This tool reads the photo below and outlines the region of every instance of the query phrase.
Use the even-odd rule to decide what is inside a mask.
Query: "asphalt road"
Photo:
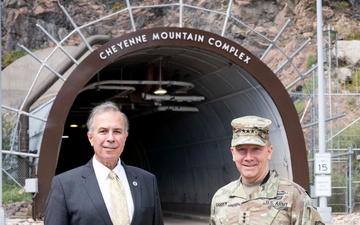
[[[208,223],[206,222],[201,221],[197,220],[186,219],[173,217],[164,217],[164,225],[208,225]]]
[[[177,217],[165,216],[164,219],[164,225],[207,225],[208,223],[204,221],[204,222],[197,219],[189,219]],[[36,222],[31,219],[6,219],[6,225],[41,225],[45,224],[41,221],[36,221]]]

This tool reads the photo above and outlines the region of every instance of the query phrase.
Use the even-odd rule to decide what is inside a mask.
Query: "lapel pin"
[[[135,181],[132,182],[133,186],[138,186],[138,183]]]

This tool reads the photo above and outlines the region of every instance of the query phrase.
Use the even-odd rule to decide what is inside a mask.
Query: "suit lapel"
[[[142,205],[141,198],[141,190],[143,183],[142,185],[138,178],[138,177],[131,168],[122,163],[123,166],[125,170],[129,184],[132,195],[134,206],[134,213],[131,224],[138,224],[138,221],[141,215],[140,214]]]
[[[108,212],[100,190],[92,164],[92,158],[84,167],[82,174],[83,182],[82,180],[83,185],[87,192],[93,204],[102,219],[104,220],[105,224],[112,225],[112,222]]]

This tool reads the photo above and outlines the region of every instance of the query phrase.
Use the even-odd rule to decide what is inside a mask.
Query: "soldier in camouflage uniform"
[[[269,139],[269,128],[271,121],[267,119],[255,116],[248,116],[235,119],[231,122],[233,129],[233,137],[231,145],[231,151],[233,159],[240,173],[240,179],[232,182],[218,190],[213,197],[211,205],[211,210],[210,225],[234,225],[242,224],[261,225],[272,224],[277,225],[284,224],[309,225],[324,224],[319,214],[313,205],[311,199],[305,190],[297,184],[291,181],[279,177],[276,171],[270,171],[268,162],[271,158],[273,149]]]

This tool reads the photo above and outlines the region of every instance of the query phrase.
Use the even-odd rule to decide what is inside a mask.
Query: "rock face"
[[[339,41],[338,44],[338,56],[339,62],[343,63],[341,64],[350,65],[356,67],[360,67],[360,40],[353,40],[351,41]],[[333,54],[335,54],[334,51]]]
[[[70,33],[74,28],[73,24],[66,17],[57,0],[26,1],[22,0],[3,0],[2,5],[2,51],[5,55],[10,51],[20,49],[18,43],[30,49],[37,49],[47,47],[51,47],[54,43],[39,29],[38,24],[58,41]],[[285,51],[293,49],[295,45],[299,46],[305,39],[316,35],[316,6],[313,0],[271,0],[261,1],[237,0],[233,2],[232,13],[245,23],[263,35],[273,39],[287,20],[291,18],[292,22],[288,29],[284,31],[282,43],[285,47]],[[74,1],[60,1],[62,6],[78,26],[108,15],[126,6],[126,2],[115,3],[111,1],[76,0]],[[351,1],[354,5],[344,9],[340,9],[331,6],[330,2],[324,1],[323,6],[324,24],[330,23],[333,27],[341,29],[340,39],[345,38],[360,28],[356,15],[360,15],[360,4],[355,5],[356,1]],[[138,29],[149,28],[160,25],[171,26],[177,26],[179,12],[166,9],[158,9],[143,11],[134,8],[133,13],[138,15],[135,22],[140,25]],[[114,36],[118,36],[132,28],[129,17],[125,14],[119,14],[119,16],[110,18],[100,25],[96,25],[84,31],[89,35],[104,34]],[[255,54],[262,52],[267,48],[263,43],[252,38],[255,34],[244,28],[235,24],[230,24],[231,38],[236,40]],[[209,15],[199,15],[194,18],[185,16],[184,22],[193,27],[199,27],[206,30],[223,29],[220,16],[208,13]],[[190,3],[197,6],[226,12],[228,1],[221,0],[207,1],[194,1]],[[74,36],[64,45],[78,45],[81,41],[80,37]],[[136,1],[131,4],[161,4],[158,0],[144,2]],[[123,30],[112,29],[114,24],[122,24]],[[177,3],[178,1],[173,0],[168,3]],[[214,21],[210,27],[208,21]],[[163,18],[168,18],[165,23]]]

